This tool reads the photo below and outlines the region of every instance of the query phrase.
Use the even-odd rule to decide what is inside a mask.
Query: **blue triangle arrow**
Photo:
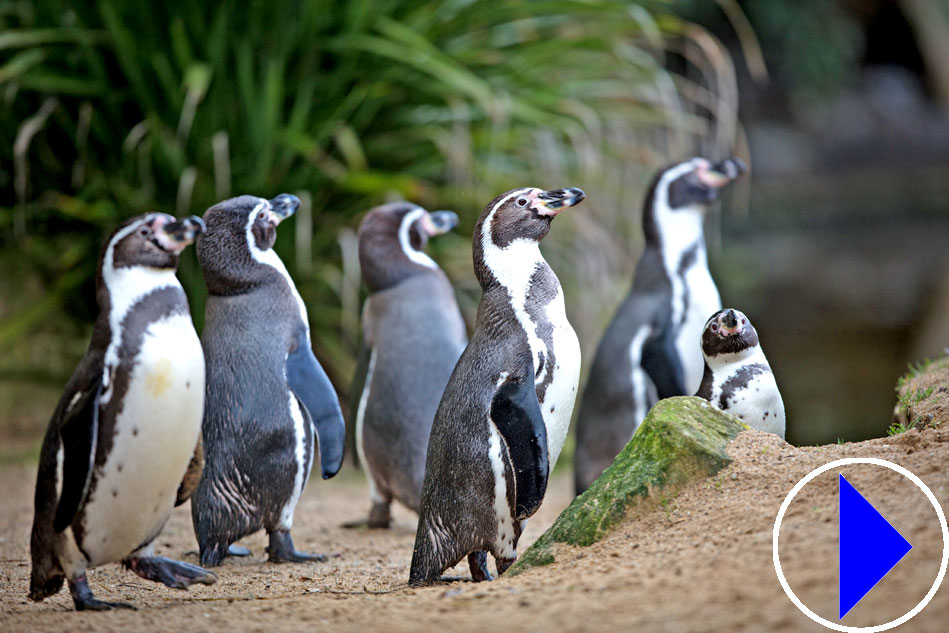
[[[913,547],[840,473],[839,478],[839,619],[843,618]]]

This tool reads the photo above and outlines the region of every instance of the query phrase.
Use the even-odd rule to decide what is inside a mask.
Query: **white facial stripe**
[[[426,211],[419,206],[416,209],[406,214],[402,219],[399,230],[399,240],[403,251],[410,260],[420,265],[434,269],[438,269],[437,264],[426,254],[412,247],[409,233],[413,223],[423,217]]]
[[[106,351],[104,369],[102,379],[103,391],[100,397],[100,406],[107,404],[111,397],[112,374],[119,363],[118,351],[122,340],[121,324],[132,307],[145,296],[156,290],[166,287],[181,287],[173,269],[162,269],[143,266],[123,267],[116,269],[114,265],[114,248],[120,241],[154,219],[155,214],[149,214],[144,218],[125,227],[116,233],[110,241],[106,249],[102,266],[102,277],[109,294],[110,303],[109,322],[111,339]]]
[[[270,202],[261,198],[260,201],[249,214],[245,230],[248,248],[253,259],[259,263],[270,266],[282,275],[286,281],[290,290],[297,302],[301,318],[307,329],[307,338],[309,338],[309,328],[306,308],[298,292],[294,283],[281,259],[271,247],[263,251],[257,247],[256,240],[253,234],[253,227],[257,214],[264,209],[270,210]]]

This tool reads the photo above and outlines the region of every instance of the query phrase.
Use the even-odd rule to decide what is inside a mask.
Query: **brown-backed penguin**
[[[180,252],[205,229],[201,220],[195,217],[180,221],[160,212],[128,219],[110,235],[100,255],[96,285],[99,312],[89,348],[73,374],[52,417],[40,454],[31,540],[32,571],[29,597],[38,601],[57,592],[66,579],[77,610],[100,610],[131,605],[96,600],[89,587],[85,570],[118,560],[138,575],[181,590],[194,583],[213,584],[217,576],[197,566],[153,555],[153,544],[177,502],[179,489],[199,442],[204,396],[205,366],[200,343],[191,320],[187,298],[175,274]]]
[[[298,198],[284,193],[271,201],[246,195],[216,204],[204,214],[207,232],[198,245],[197,253],[209,291],[202,342],[207,366],[207,396],[203,432],[206,464],[203,477],[192,499],[192,517],[203,565],[218,565],[233,542],[263,528],[269,535],[268,555],[271,562],[299,562],[325,559],[296,551],[290,535],[294,511],[308,479],[314,459],[314,441],[318,442],[320,467],[324,479],[334,476],[341,465],[345,430],[337,395],[312,350],[306,309],[282,261],[273,250],[277,224],[300,206]],[[247,554],[246,550],[233,549],[231,554]]]
[[[575,487],[578,495],[598,477],[630,439],[657,398],[693,394],[701,381],[703,364],[697,344],[707,315],[721,307],[720,295],[708,269],[703,224],[707,212],[725,187],[746,169],[741,161],[731,158],[714,165],[699,157],[662,169],[650,185],[643,210],[644,250],[637,264],[631,290],[613,318],[598,347],[585,388],[578,415],[575,460]]]
[[[516,560],[516,547],[525,520],[535,512],[543,500],[549,475],[563,447],[575,400],[580,368],[580,348],[575,334],[566,317],[563,292],[558,279],[540,253],[539,243],[549,231],[552,218],[563,210],[584,200],[583,190],[573,188],[544,191],[534,188],[519,188],[500,195],[484,208],[473,234],[474,269],[483,291],[472,338],[454,369],[435,416],[428,449],[419,520],[410,573],[410,585],[434,583],[442,572],[467,557],[473,580],[490,580],[486,552],[493,554],[500,575]]]
[[[700,387],[695,395],[709,401],[713,406],[736,416],[753,428],[785,437],[785,407],[770,366],[761,348],[757,332],[745,314],[735,309],[723,309],[712,315],[707,321],[701,337],[701,347],[704,359],[704,372]]]
[[[369,480],[371,506],[367,523],[376,529],[390,526],[390,504],[394,498],[417,513],[419,507],[427,446],[434,414],[450,375],[467,341],[465,327],[451,285],[439,267],[423,250],[429,238],[449,231],[459,222],[456,214],[450,211],[429,212],[409,202],[397,202],[373,208],[362,221],[358,233],[361,272],[370,293],[363,310],[363,337],[368,356],[356,413],[356,444],[360,462]]]

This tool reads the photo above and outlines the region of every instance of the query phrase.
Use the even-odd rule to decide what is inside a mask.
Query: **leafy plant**
[[[669,14],[661,1],[638,5],[618,0],[546,0],[501,2],[384,0],[190,3],[145,3],[132,1],[2,0],[0,4],[0,207],[0,262],[8,273],[0,282],[0,371],[13,378],[44,372],[62,381],[82,351],[94,313],[93,273],[102,238],[121,218],[154,210],[196,215],[220,199],[245,192],[268,197],[287,190],[305,201],[295,220],[281,226],[277,246],[309,308],[315,348],[338,387],[346,390],[358,337],[360,287],[353,232],[363,211],[389,198],[408,198],[432,208],[456,208],[463,221],[456,235],[438,239],[431,247],[456,285],[463,310],[470,319],[480,293],[471,271],[468,235],[482,206],[499,192],[517,186],[583,186],[590,201],[559,220],[544,249],[566,288],[569,311],[586,349],[591,349],[623,290],[640,247],[639,216],[643,185],[656,164],[699,151],[719,155],[729,152],[737,134],[735,81],[729,57],[708,33]],[[180,269],[200,329],[205,289],[191,248]],[[681,75],[665,71],[668,57],[680,59]]]

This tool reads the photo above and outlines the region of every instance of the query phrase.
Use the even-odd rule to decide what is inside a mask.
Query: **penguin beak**
[[[429,237],[441,235],[450,231],[460,222],[456,212],[443,210],[429,213],[422,217],[422,227]]]
[[[271,207],[270,218],[271,223],[276,226],[283,220],[293,215],[302,203],[298,197],[291,194],[281,194],[269,201]]]
[[[741,333],[742,326],[734,310],[730,309],[718,317],[719,325],[719,331],[722,336],[730,336]]]
[[[178,254],[205,232],[206,226],[202,219],[196,216],[191,216],[184,219],[166,223],[159,218],[152,224],[156,243],[161,248],[166,251]]]
[[[585,199],[585,194],[583,190],[575,187],[569,187],[560,189],[542,192],[537,195],[533,203],[531,208],[535,210],[539,215],[551,217],[555,216],[565,209],[573,206],[579,203]]]
[[[726,159],[715,165],[702,165],[696,171],[696,175],[701,183],[710,188],[715,189],[720,189],[731,183],[747,170],[746,164],[738,158],[731,157]]]

